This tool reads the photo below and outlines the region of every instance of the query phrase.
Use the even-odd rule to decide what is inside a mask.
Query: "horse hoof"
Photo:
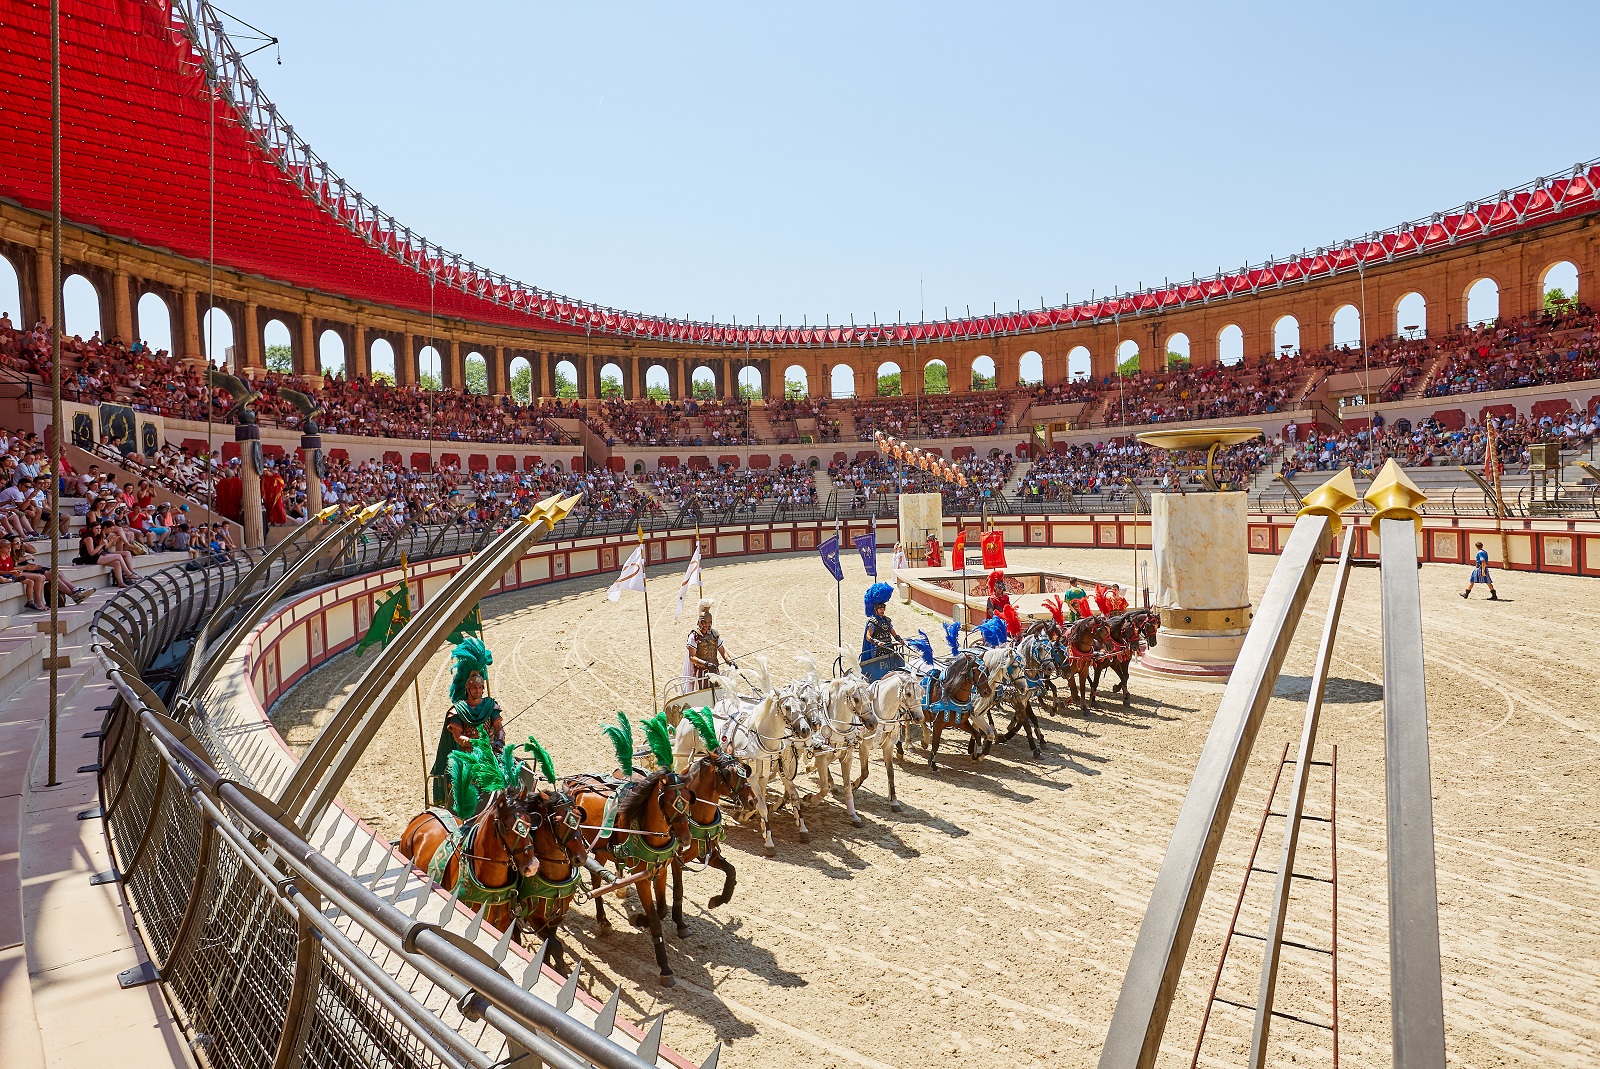
[[[709,909],[715,909],[725,904],[728,899],[719,894],[709,899],[707,904]]]
[[[902,812],[902,805],[897,801],[891,801],[890,806],[892,812]]]
[[[684,925],[679,925],[677,928],[677,934],[679,939],[687,939],[690,933],[688,926]]]
[[[809,843],[811,840],[811,834],[807,831],[801,831],[799,834],[799,838],[802,843]]]
[[[864,826],[864,820],[858,816],[852,818],[851,822],[854,827],[860,828]]]
[[[764,848],[764,853],[767,858],[776,858],[776,853],[775,846],[771,845],[766,845]]]
[[[597,935],[601,937],[607,937],[611,935],[613,931],[613,926],[609,923],[601,923],[596,926]]]
[[[631,925],[637,929],[644,929],[648,924],[648,919],[641,914],[630,916],[629,920]]]
[[[667,974],[660,977],[660,982],[661,986],[668,988],[674,987],[677,982],[675,976]]]

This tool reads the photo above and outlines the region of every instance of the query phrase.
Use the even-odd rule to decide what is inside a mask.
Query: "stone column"
[[[447,360],[441,369],[442,385],[448,388],[464,391],[465,386],[463,354],[458,339],[452,337],[449,341],[447,352]]]
[[[317,470],[321,457],[321,435],[304,434],[301,441],[301,458],[305,473],[307,505],[308,512],[312,514],[320,512],[323,507],[322,486]]]
[[[258,304],[254,302],[246,302],[245,309],[242,344],[243,364],[244,369],[264,371],[264,360],[261,348],[261,335],[258,318]]]
[[[200,324],[197,308],[198,295],[196,290],[186,286],[183,291],[182,305],[183,359],[196,363],[204,363],[206,358],[201,339]]]
[[[415,335],[410,332],[405,332],[403,336],[403,342],[401,350],[396,353],[395,368],[396,385],[413,385],[417,381],[415,349]]]
[[[240,462],[239,467],[241,484],[242,522],[245,546],[249,548],[258,548],[264,545],[265,539],[264,519],[260,475],[255,466],[253,454],[259,449],[260,430],[257,424],[238,424],[235,429],[235,436],[240,448]]]
[[[1151,528],[1155,578],[1154,601],[1162,619],[1156,646],[1142,657],[1147,667],[1180,675],[1225,676],[1230,673],[1249,627],[1247,494],[1243,492],[1202,492],[1183,494],[1157,493],[1152,495]]]
[[[498,402],[509,390],[505,351],[503,346],[495,345],[489,348],[488,356],[489,362],[489,392]]]
[[[47,324],[53,324],[56,295],[53,286],[53,272],[51,255],[48,247],[34,250],[35,290],[37,297],[37,316]],[[19,328],[30,329],[33,324],[19,324]],[[47,231],[41,231],[47,236]]]
[[[113,272],[113,284],[112,288],[114,319],[116,335],[126,343],[135,342],[133,319],[133,309],[130,293],[130,277],[128,272],[120,269]]]
[[[370,374],[369,360],[364,327],[359,323],[352,325],[352,351],[347,353],[345,375],[348,380],[359,375],[365,376]]]
[[[300,313],[300,343],[295,354],[295,373],[304,378],[318,377],[320,373],[320,362],[317,351],[315,330],[313,317],[308,313]]]

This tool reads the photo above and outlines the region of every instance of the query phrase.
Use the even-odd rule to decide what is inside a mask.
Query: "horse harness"
[[[484,886],[477,878],[468,860],[488,860],[472,853],[471,849],[484,822],[481,816],[464,825],[451,810],[441,807],[430,807],[428,811],[447,829],[448,837],[435,852],[428,866],[427,874],[433,882],[442,886],[449,863],[459,854],[462,863],[458,867],[457,893],[462,903],[498,905],[514,901],[520,896],[521,877],[515,878],[506,886],[494,888]],[[508,848],[508,866],[516,876],[515,864],[510,861]]]
[[[635,861],[647,866],[661,865],[677,854],[678,844],[669,827],[665,833],[668,837],[667,845],[652,848],[645,840],[646,835],[664,833],[652,833],[639,829],[614,826],[619,788],[627,785],[629,781],[583,774],[569,778],[568,782],[579,781],[607,800],[600,827],[582,826],[597,833],[590,847],[603,838],[612,840],[611,853],[619,861]],[[687,805],[680,797],[679,801],[687,811]],[[691,832],[694,824],[691,818]]]

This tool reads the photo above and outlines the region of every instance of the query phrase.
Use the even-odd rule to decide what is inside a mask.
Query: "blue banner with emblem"
[[[853,538],[854,544],[860,554],[865,571],[869,576],[876,577],[876,548],[875,529]]]
[[[840,540],[836,533],[818,545],[818,551],[826,568],[835,579],[842,582],[843,574],[840,559]]]

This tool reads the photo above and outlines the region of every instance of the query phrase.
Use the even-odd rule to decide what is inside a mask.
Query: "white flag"
[[[675,621],[681,617],[687,592],[690,586],[700,582],[701,574],[701,550],[698,541],[680,585],[677,597],[677,608],[674,616]]]
[[[646,591],[644,569],[644,548],[641,544],[624,564],[618,577],[608,589],[607,596],[610,601],[618,601],[623,590]]]

